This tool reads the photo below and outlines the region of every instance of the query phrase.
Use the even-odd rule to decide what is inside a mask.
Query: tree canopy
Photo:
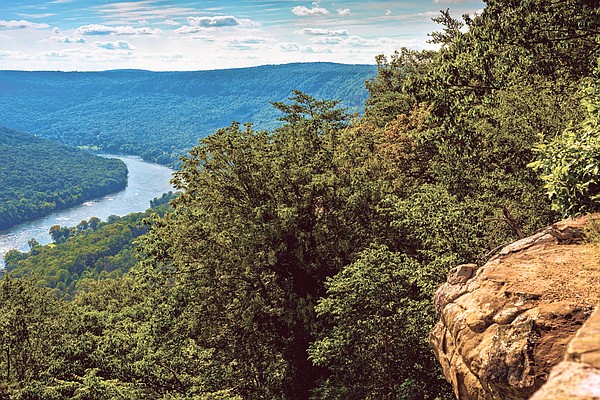
[[[337,103],[294,90],[287,100],[272,99],[280,124],[268,131],[235,122],[205,138],[185,156],[173,182],[182,195],[171,201],[172,211],[147,218],[148,232],[138,237],[139,263],[121,278],[76,284],[72,302],[53,299],[30,283],[5,278],[2,286],[37,299],[20,324],[41,338],[48,334],[37,322],[53,318],[63,321],[56,337],[48,338],[50,358],[9,335],[1,344],[18,358],[0,357],[3,368],[10,364],[12,372],[1,377],[0,390],[16,398],[44,398],[267,399],[439,399],[452,397],[426,341],[435,318],[431,300],[436,287],[443,282],[449,269],[459,263],[482,263],[494,250],[555,220],[575,201],[577,213],[597,208],[597,76],[593,75],[599,55],[600,8],[595,0],[539,1],[490,0],[481,14],[457,20],[444,11],[438,19],[443,28],[431,38],[441,46],[436,52],[401,49],[390,57],[378,56],[378,75],[367,83],[369,96],[363,116],[351,116]],[[9,296],[1,305],[21,304],[18,296]],[[572,159],[576,161],[565,176],[562,165]],[[23,357],[38,360],[37,364],[22,364]],[[17,322],[7,313],[6,326]]]

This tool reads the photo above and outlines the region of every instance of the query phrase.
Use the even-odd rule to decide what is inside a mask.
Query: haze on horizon
[[[448,7],[456,17],[483,9],[484,3],[480,0],[421,0],[382,1],[350,0],[313,2],[292,0],[277,1],[261,0],[224,1],[206,0],[153,0],[131,1],[81,0],[4,0],[0,6],[0,70],[42,70],[87,71],[115,69],[143,69],[161,71],[221,69],[296,62],[334,62],[352,64],[374,64],[376,54],[389,54],[403,46],[415,49],[434,48],[426,35],[439,27],[430,20]]]

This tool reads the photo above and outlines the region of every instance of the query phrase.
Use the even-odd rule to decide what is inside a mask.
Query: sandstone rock
[[[548,384],[544,385],[530,400],[595,400],[600,399],[600,370],[585,364],[565,361],[557,365],[552,371],[550,375]]]
[[[574,361],[588,364],[596,368],[600,368],[600,306],[599,306],[578,332],[573,340],[569,344],[565,358],[566,361]]]
[[[600,399],[600,307],[597,307],[592,315],[579,330],[574,338],[569,344],[563,361],[553,368],[547,383],[543,385],[541,389],[535,393],[531,400],[585,400]]]
[[[527,399],[545,383],[553,366],[561,362],[572,339],[600,301],[600,251],[592,245],[581,242],[581,229],[586,225],[584,220],[570,220],[547,228],[530,237],[518,241],[504,248],[486,264],[479,268],[472,264],[458,266],[449,274],[448,281],[437,290],[434,301],[440,320],[430,335],[430,342],[458,399]],[[597,361],[599,355],[580,349],[589,345],[589,336],[582,336],[579,342],[571,342],[573,358]],[[587,368],[580,368],[580,378],[592,383],[595,377]],[[556,372],[562,379],[568,375]]]

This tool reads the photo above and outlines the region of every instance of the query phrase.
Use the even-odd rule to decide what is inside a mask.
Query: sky
[[[0,0],[0,70],[36,70],[95,71],[117,69],[143,69],[157,71],[209,70],[295,62],[334,62],[350,64],[374,64],[377,54],[389,55],[401,47],[416,49],[435,48],[427,34],[440,27],[430,20],[448,7],[454,17],[481,12],[484,7],[482,0],[363,0],[311,1],[289,0],[276,1],[262,0],[153,0],[131,1],[91,0]]]

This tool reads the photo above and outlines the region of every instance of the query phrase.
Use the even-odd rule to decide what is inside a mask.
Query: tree
[[[83,220],[76,226],[77,230],[82,231],[84,231],[90,228],[90,226],[87,220]]]
[[[236,123],[206,138],[184,158],[181,169],[175,173],[174,183],[182,193],[173,203],[175,211],[153,226],[142,247],[147,256],[142,273],[149,281],[168,282],[169,298],[177,299],[172,305],[177,317],[167,324],[170,331],[177,330],[177,341],[192,340],[218,364],[236,366],[223,375],[216,389],[229,389],[246,398],[307,398],[322,372],[308,361],[306,353],[315,321],[313,308],[317,298],[323,294],[325,278],[336,273],[348,258],[348,241],[355,239],[343,236],[344,225],[339,218],[334,161],[338,130],[346,125],[344,112],[336,108],[336,102],[319,100],[295,91],[290,98],[291,103],[273,103],[283,113],[282,120],[287,123],[272,133],[254,131],[250,125],[243,127]]]
[[[60,344],[60,339],[63,328],[60,316],[61,304],[42,289],[36,287],[34,282],[25,280],[13,280],[6,274],[0,283],[0,372],[0,395],[7,398],[33,381],[46,379],[48,370],[54,362],[52,354],[54,347]]]
[[[411,108],[424,101],[419,88],[423,84],[422,79],[427,76],[427,72],[432,66],[435,54],[433,51],[416,51],[405,48],[401,48],[392,55],[389,61],[384,55],[377,56],[378,73],[376,77],[366,82],[366,87],[369,92],[369,97],[366,103],[364,119],[378,127],[382,127],[397,116],[408,113]]]
[[[66,241],[72,234],[73,233],[75,233],[77,228],[73,228],[73,232],[67,227],[62,227],[59,225],[53,225],[49,230],[49,234],[52,238],[55,243],[61,243]],[[77,226],[81,226],[81,222],[80,224]]]
[[[101,220],[97,217],[91,217],[88,222],[90,229],[95,230],[98,228],[101,222]]]
[[[335,276],[327,280],[327,296],[319,301],[316,311],[318,315],[329,322],[309,350],[310,358],[317,364],[328,368],[331,374],[319,388],[316,398],[341,399],[353,398],[368,399],[432,399],[438,397],[441,378],[437,371],[435,359],[427,347],[427,336],[435,321],[435,316],[430,306],[431,286],[428,280],[429,273],[418,263],[404,255],[390,252],[385,246],[365,250],[355,262],[345,267]]]

